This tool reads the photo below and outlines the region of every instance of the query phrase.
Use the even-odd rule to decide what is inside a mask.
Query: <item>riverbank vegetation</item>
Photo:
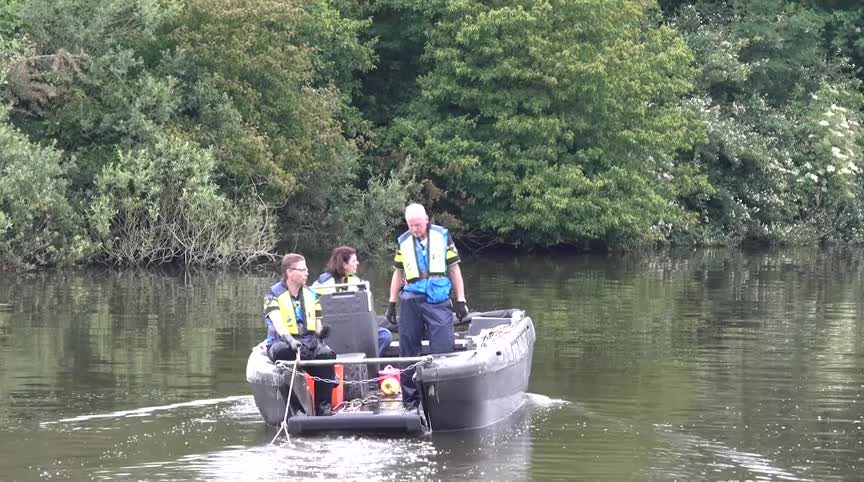
[[[352,243],[368,254],[387,248],[402,223],[401,208],[410,200],[420,201],[469,248],[496,246],[539,247],[596,244],[617,248],[659,245],[803,244],[864,241],[864,178],[862,174],[862,79],[864,8],[853,1],[767,0],[503,0],[495,2],[472,0],[9,0],[0,7],[0,264],[37,267],[65,263],[243,265],[274,254],[276,244],[306,250]]]

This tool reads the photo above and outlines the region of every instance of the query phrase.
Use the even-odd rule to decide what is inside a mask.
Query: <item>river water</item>
[[[472,309],[523,308],[534,318],[537,331],[531,386],[525,408],[506,421],[480,431],[407,437],[299,436],[269,445],[275,431],[264,427],[245,381],[245,364],[250,348],[264,336],[259,316],[263,291],[275,280],[275,273],[180,273],[69,271],[34,274],[0,274],[0,480],[504,480],[861,480],[864,469],[864,256],[853,250],[806,249],[750,253],[734,250],[713,250],[638,256],[486,256],[466,259],[462,266]],[[384,311],[389,262],[363,263],[360,274],[372,281],[379,313]]]

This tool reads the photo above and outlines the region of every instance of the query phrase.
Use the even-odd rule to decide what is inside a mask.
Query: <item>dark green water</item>
[[[265,333],[258,315],[262,294],[275,277],[265,274],[181,274],[68,272],[34,275],[0,274],[0,480],[503,480],[860,480],[864,471],[864,256],[856,252],[811,249],[750,254],[735,251],[700,251],[648,257],[504,256],[469,259],[463,264],[470,306],[476,309],[523,307],[534,317],[538,335],[529,400],[524,410],[505,422],[483,431],[407,438],[357,437],[306,437],[268,446],[274,432],[264,428],[245,383],[245,362],[250,349]],[[361,266],[361,274],[372,280],[379,312],[384,310],[388,262]]]

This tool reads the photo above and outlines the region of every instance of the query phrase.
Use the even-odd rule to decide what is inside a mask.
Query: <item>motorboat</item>
[[[266,424],[283,427],[290,433],[330,432],[394,432],[407,433],[466,430],[488,426],[506,418],[518,410],[526,401],[526,391],[530,378],[535,332],[532,319],[521,309],[508,309],[468,314],[467,329],[456,333],[453,353],[428,354],[428,341],[423,342],[424,353],[416,357],[387,356],[399,354],[397,340],[379,358],[376,335],[378,324],[367,282],[362,282],[359,289],[320,295],[323,312],[322,322],[331,331],[326,343],[338,354],[336,360],[302,360],[273,362],[268,356],[264,342],[253,348],[247,363],[246,377],[252,389],[255,402]],[[336,364],[338,389],[334,390],[333,411],[327,415],[316,415],[312,404],[314,384],[303,368],[322,364]],[[408,375],[412,368],[421,402],[415,407],[404,408],[395,383],[385,384],[384,379]]]

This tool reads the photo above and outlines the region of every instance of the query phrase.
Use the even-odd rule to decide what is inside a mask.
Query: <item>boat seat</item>
[[[511,323],[513,310],[501,310],[482,313],[477,313],[472,316],[469,326],[467,336],[476,336],[480,334],[481,330],[493,328],[500,325],[506,325]]]
[[[338,354],[357,353],[364,353],[367,358],[378,358],[377,335],[378,324],[372,301],[372,296],[369,290],[362,289],[355,291],[351,291],[320,295],[319,299],[322,307],[322,320],[324,325],[329,327],[330,333],[325,342]],[[370,365],[368,373],[377,373],[377,369]]]

